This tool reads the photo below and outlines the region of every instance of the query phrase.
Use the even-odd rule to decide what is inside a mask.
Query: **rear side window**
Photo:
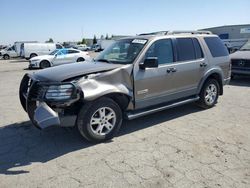
[[[194,38],[193,41],[194,46],[196,55],[196,59],[200,59],[204,57],[200,44],[196,38]]]
[[[205,37],[204,39],[213,57],[217,57],[228,56],[228,51],[222,41],[217,37]]]
[[[178,57],[178,61],[185,61],[192,60],[196,59],[196,56],[194,47],[192,38],[178,38],[176,39],[177,43],[177,49]]]

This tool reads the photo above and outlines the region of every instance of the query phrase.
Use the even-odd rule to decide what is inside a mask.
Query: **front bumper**
[[[39,68],[39,62],[34,62],[30,61],[29,64],[29,68]]]
[[[250,69],[232,69],[231,72],[232,74],[237,75],[250,75]]]
[[[60,118],[59,114],[49,107],[46,103],[43,102],[39,104],[35,110],[34,117],[34,122],[37,127],[41,129],[42,129],[53,126],[69,127],[73,127],[75,125],[76,119],[76,115],[66,116],[61,116]]]
[[[71,107],[71,105],[80,99],[80,97],[79,93],[76,93],[76,98],[65,101],[62,103],[58,103],[58,105],[57,106],[55,102],[53,102],[53,109],[51,106],[52,103],[47,101],[47,102],[40,99],[40,92],[44,92],[38,87],[37,86],[36,81],[32,80],[27,73],[22,79],[19,91],[19,95],[20,101],[24,109],[28,114],[30,119],[35,126],[40,129],[42,129],[53,126],[68,127],[72,127],[75,125],[77,116],[75,114],[71,113],[67,113],[64,109],[64,108]]]

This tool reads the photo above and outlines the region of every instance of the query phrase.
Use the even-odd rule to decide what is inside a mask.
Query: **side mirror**
[[[57,54],[55,54],[54,56],[56,59],[57,55]]]
[[[157,68],[158,66],[158,58],[156,57],[149,57],[145,59],[144,62],[140,63],[139,65],[140,69],[151,68]]]

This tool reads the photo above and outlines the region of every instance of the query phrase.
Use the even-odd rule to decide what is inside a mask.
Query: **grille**
[[[42,98],[45,90],[46,89],[37,82],[33,81],[31,81],[31,85],[29,89],[28,94],[29,99],[33,100],[40,99]]]
[[[250,68],[250,60],[242,59],[232,59],[232,68]]]

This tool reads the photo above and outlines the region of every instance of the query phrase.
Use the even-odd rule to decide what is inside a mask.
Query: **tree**
[[[108,34],[107,33],[105,39],[108,40],[109,38]]]
[[[96,44],[97,43],[97,39],[95,34],[93,40],[93,44]]]
[[[48,43],[53,43],[54,42],[52,38],[49,38],[49,40],[45,42]]]
[[[83,38],[81,42],[81,44],[86,44],[87,42],[85,38]]]
[[[99,39],[103,40],[104,39],[104,35],[101,35],[101,38]]]

